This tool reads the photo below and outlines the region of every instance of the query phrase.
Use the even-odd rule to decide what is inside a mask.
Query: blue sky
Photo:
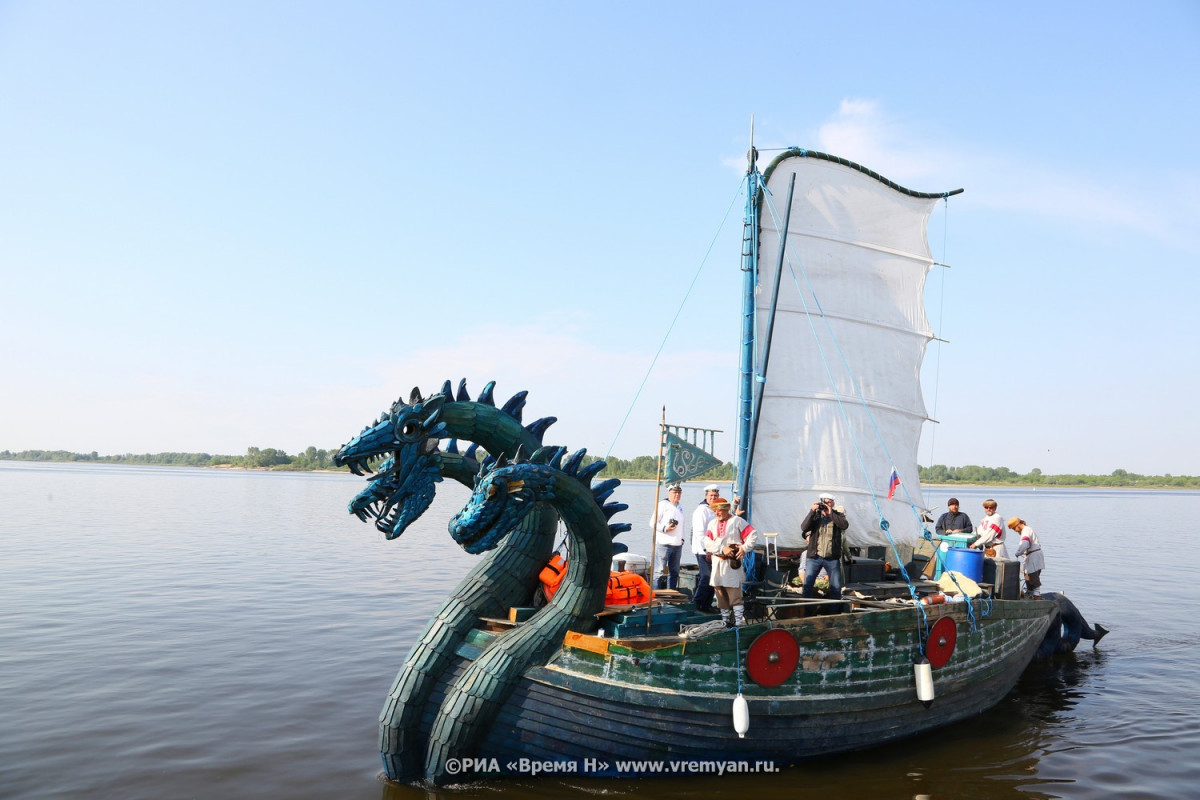
[[[933,255],[953,266],[929,277],[930,320],[949,344],[930,348],[925,367],[926,404],[940,422],[921,448],[921,463],[1004,465],[1019,471],[1200,474],[1198,270],[1200,198],[1200,3],[1145,3],[755,3],[592,3],[0,2],[0,449],[243,453],[247,447],[338,447],[399,395],[466,376],[473,391],[494,378],[498,395],[529,389],[528,414],[558,416],[553,441],[627,457],[654,451],[661,406],[675,422],[732,430],[738,333],[741,178],[752,113],[760,149],[798,145],[851,158],[917,191],[967,190],[933,217]],[[693,279],[694,287],[636,404],[633,398]]]

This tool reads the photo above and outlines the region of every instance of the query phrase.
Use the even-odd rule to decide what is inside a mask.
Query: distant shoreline
[[[0,460],[16,463],[74,463],[143,466],[185,467],[262,472],[310,472],[351,474],[347,469],[328,466],[291,463],[268,465],[249,465],[237,462],[247,457],[213,456],[206,454],[171,453],[112,456],[85,455],[61,451],[24,451],[15,453],[4,449],[0,454]],[[1118,475],[1039,475],[1040,481],[1017,480],[1009,473],[1008,479],[992,481],[983,480],[943,481],[921,482],[923,488],[951,491],[957,488],[1000,488],[1051,489],[1066,488],[1120,490],[1169,490],[1200,491],[1200,476],[1146,476],[1129,473]],[[617,478],[628,483],[656,483],[653,478],[624,476],[617,470],[605,470],[604,477]],[[701,477],[685,482],[689,486],[701,486],[708,483],[729,484],[730,478],[709,478]],[[938,467],[944,471],[978,471],[985,468],[974,467],[952,468]],[[212,459],[220,459],[222,463],[212,463]]]

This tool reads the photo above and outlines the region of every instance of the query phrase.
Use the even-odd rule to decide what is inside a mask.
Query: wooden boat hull
[[[933,730],[976,715],[995,705],[1010,691],[1038,648],[1053,617],[1054,604],[1040,599],[973,604],[974,625],[964,602],[926,608],[929,625],[944,616],[954,619],[958,639],[947,664],[933,671],[936,699],[927,707],[917,699],[912,665],[919,654],[917,613],[912,607],[890,611],[858,612],[764,623],[695,640],[655,637],[614,640],[571,634],[560,653],[545,666],[529,669],[475,754],[461,754],[472,760],[469,778],[495,774],[527,774],[539,768],[588,776],[636,776],[675,771],[704,771],[703,765],[732,759],[778,767],[829,754],[867,748]],[[761,687],[748,678],[744,660],[757,637],[774,627],[790,632],[800,647],[796,670],[778,687]],[[732,703],[740,685],[751,715],[749,731],[740,739],[732,725]],[[466,644],[456,667],[443,676],[442,685],[450,685],[479,648]]]

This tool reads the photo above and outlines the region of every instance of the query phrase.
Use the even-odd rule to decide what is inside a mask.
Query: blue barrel
[[[950,549],[945,553],[944,566],[945,570],[950,570],[958,572],[978,583],[982,580],[983,562],[983,550],[955,547]]]

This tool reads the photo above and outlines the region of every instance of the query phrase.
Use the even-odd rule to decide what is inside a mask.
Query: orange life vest
[[[605,605],[627,605],[645,603],[651,599],[650,585],[641,575],[627,571],[610,573],[605,601]]]
[[[567,571],[567,562],[560,554],[555,553],[539,575],[547,602],[553,599]]]
[[[606,594],[605,605],[629,605],[645,603],[651,599],[650,585],[641,575],[627,571],[610,573]],[[551,601],[558,590],[567,571],[568,563],[562,556],[556,553],[541,571],[539,576],[547,602]]]

